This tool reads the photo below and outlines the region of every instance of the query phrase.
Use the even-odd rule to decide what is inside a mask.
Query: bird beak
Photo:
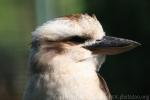
[[[84,47],[90,50],[95,54],[98,54],[111,55],[119,54],[130,50],[140,45],[141,45],[141,44],[135,41],[130,40],[126,39],[113,37],[109,36],[104,36],[101,40],[97,40],[93,43],[89,43],[89,45],[85,45]]]

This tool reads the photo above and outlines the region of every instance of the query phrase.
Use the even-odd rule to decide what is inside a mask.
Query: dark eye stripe
[[[56,42],[66,42],[79,43],[77,44],[83,43],[90,39],[91,38],[86,37],[74,36],[70,37],[60,40],[62,39],[54,41],[46,39],[46,38],[42,40],[38,40],[32,41],[31,46],[33,48],[37,48],[41,45],[44,44],[48,44]]]
[[[78,43],[83,43],[89,39],[90,38],[77,36],[73,36],[69,38],[68,41]]]

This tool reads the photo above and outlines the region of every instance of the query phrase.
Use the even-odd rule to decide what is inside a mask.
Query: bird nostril
[[[100,40],[95,40],[98,41],[102,41]]]

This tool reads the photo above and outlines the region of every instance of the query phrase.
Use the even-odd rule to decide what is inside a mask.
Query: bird
[[[107,36],[104,31],[101,24],[95,15],[83,14],[74,14],[70,15],[59,17],[48,21],[42,25],[36,28],[32,33],[32,40],[30,52],[30,75],[28,83],[22,100],[112,100],[112,97],[108,87],[103,77],[98,73],[102,65],[105,61],[106,55],[114,55],[122,53],[130,50],[140,45],[138,42],[131,40],[111,36]]]

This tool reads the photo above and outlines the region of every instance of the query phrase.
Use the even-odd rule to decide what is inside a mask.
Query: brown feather
[[[108,100],[112,100],[112,97],[106,82],[102,76],[98,73],[97,74],[99,78],[99,80],[101,84],[100,88],[103,90],[108,98]]]

